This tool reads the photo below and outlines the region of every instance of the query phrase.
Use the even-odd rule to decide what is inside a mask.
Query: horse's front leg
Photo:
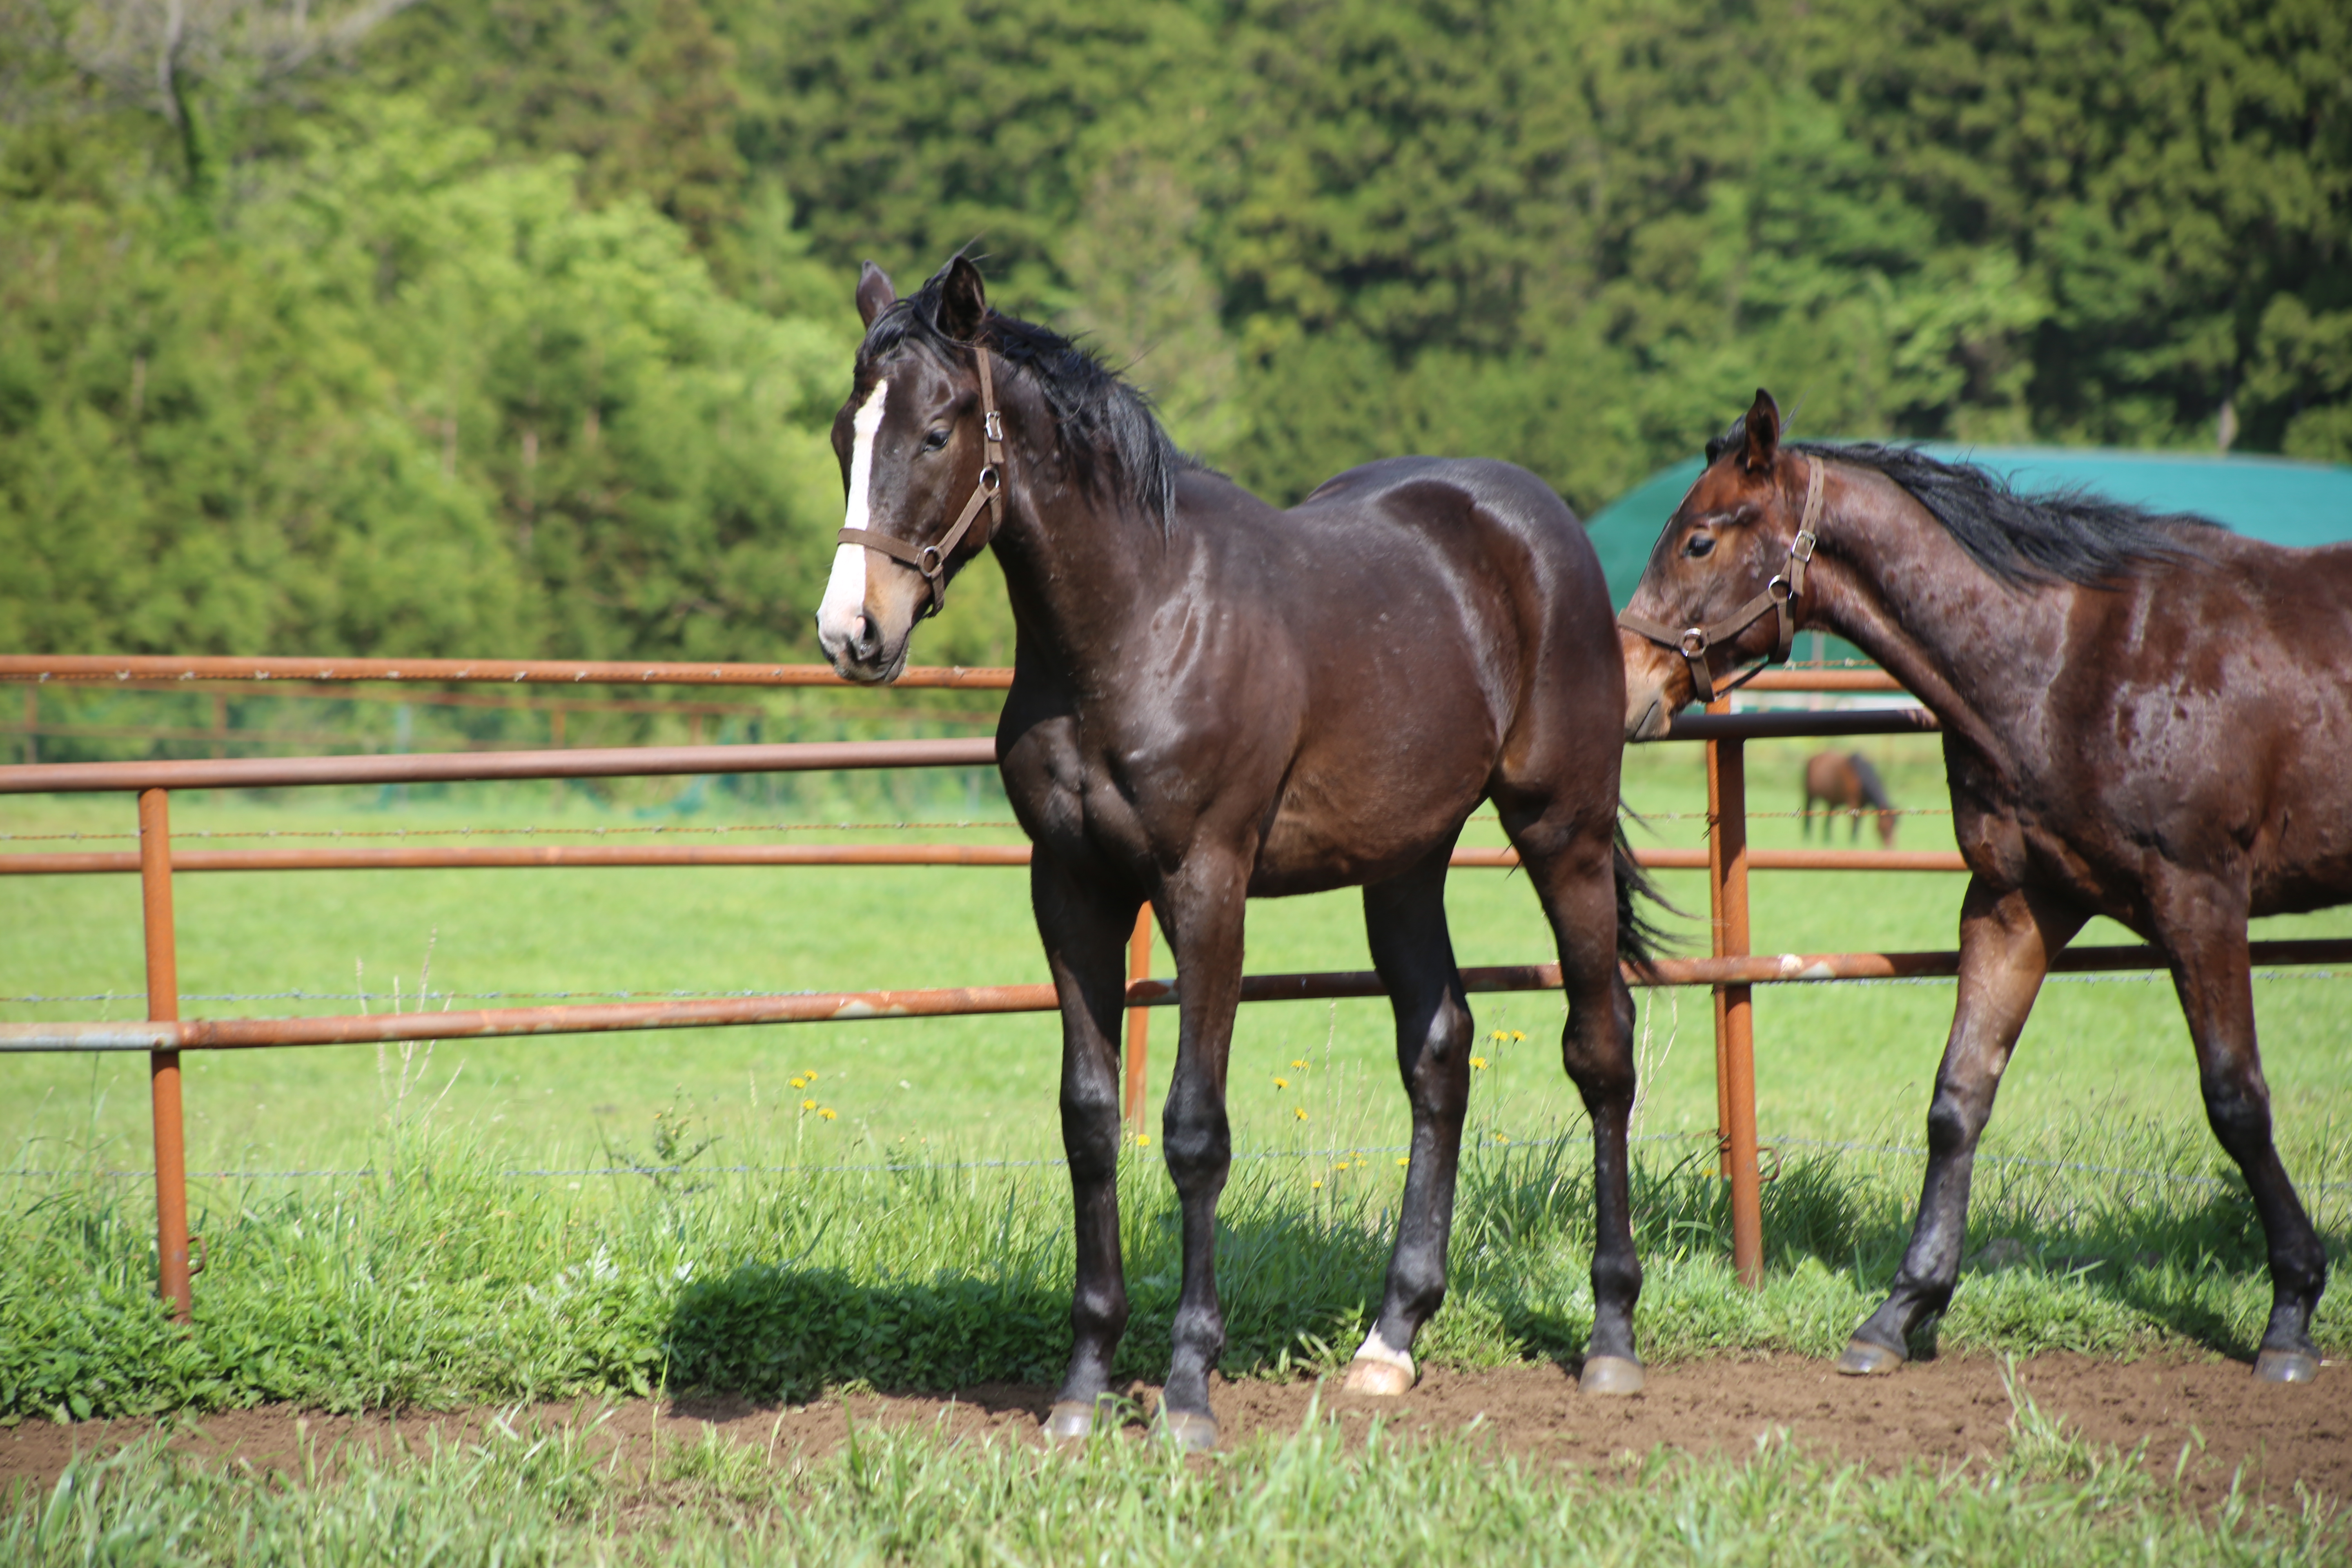
[[[1032,865],[1033,905],[1059,1001],[1065,1039],[1059,1107],[1074,1199],[1076,1256],[1072,1357],[1045,1426],[1050,1438],[1075,1438],[1116,1420],[1103,1410],[1115,1353],[1129,1315],[1120,1247],[1117,1176],[1121,1136],[1118,1043],[1123,997],[1123,942],[1140,899],[1097,869],[1069,865],[1040,845]]]
[[[1173,1354],[1160,1414],[1165,1429],[1188,1448],[1213,1447],[1218,1428],[1209,1405],[1207,1379],[1224,1349],[1224,1330],[1216,1283],[1214,1256],[1216,1207],[1230,1170],[1231,1141],[1226,1105],[1227,1065],[1243,966],[1247,865],[1239,856],[1213,856],[1196,850],[1169,880],[1161,904],[1180,980],[1180,1033],[1171,1089],[1163,1113],[1164,1156],[1181,1202],[1182,1258],[1181,1288],[1172,1326]]]
[[[2266,1382],[2302,1383],[2315,1380],[2321,1358],[2307,1331],[2327,1275],[2326,1248],[2307,1216],[2275,1149],[2268,1089],[2260,1064],[2245,930],[2243,890],[2200,885],[2151,887],[2158,901],[2158,934],[2171,958],[2174,982],[2197,1051],[2203,1100],[2210,1128],[2243,1174],[2265,1234],[2274,1304],[2259,1348],[2253,1373]]]
[[[1906,1359],[1908,1336],[1924,1320],[1946,1308],[1955,1289],[1964,1245],[1966,1215],[1976,1147],[1991,1109],[1999,1083],[2051,962],[2087,919],[2084,912],[2024,889],[1999,892],[1979,878],[1972,878],[1962,906],[1958,1003],[1927,1119],[1928,1158],[1915,1228],[1888,1298],[1857,1330],[1835,1365],[1840,1373],[1855,1375],[1891,1372]]]

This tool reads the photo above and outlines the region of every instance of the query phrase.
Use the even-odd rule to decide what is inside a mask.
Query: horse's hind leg
[[[1576,1086],[1593,1123],[1596,1227],[1591,1273],[1595,1320],[1579,1387],[1590,1394],[1629,1394],[1640,1390],[1644,1377],[1635,1349],[1633,1319],[1643,1275],[1631,1233],[1628,1127],[1635,1088],[1633,1004],[1618,957],[1612,788],[1606,805],[1575,816],[1559,808],[1529,819],[1502,803],[1502,816],[1555,934],[1569,1007],[1561,1043],[1565,1069]]]
[[[1033,906],[1059,1000],[1065,1041],[1059,1109],[1074,1200],[1076,1271],[1071,1314],[1075,1345],[1066,1375],[1047,1420],[1048,1437],[1078,1438],[1108,1418],[1099,1402],[1110,1392],[1111,1363],[1129,1314],[1120,1248],[1117,1179],[1120,1143],[1118,1045],[1123,987],[1123,941],[1139,900],[1130,892],[1123,895],[1097,874],[1082,875],[1040,847],[1032,864]]]
[[[2001,1077],[2051,962],[2087,917],[2022,889],[1999,893],[1973,877],[1963,901],[1958,1004],[1927,1118],[1928,1159],[1913,1233],[1888,1298],[1856,1331],[1836,1364],[1839,1372],[1857,1375],[1893,1371],[1906,1358],[1908,1335],[1919,1323],[1947,1306],[1956,1286],[1961,1258],[1974,1154]]]
[[[1400,1394],[1412,1387],[1415,1375],[1411,1352],[1419,1331],[1442,1304],[1462,1132],[1469,1090],[1472,1016],[1452,951],[1443,900],[1450,841],[1405,875],[1364,889],[1366,925],[1373,963],[1390,994],[1396,1022],[1398,1062],[1412,1115],[1410,1161],[1394,1247],[1379,1317],[1349,1369],[1345,1386],[1353,1393]]]
[[[2315,1380],[2321,1361],[2307,1329],[2326,1283],[2326,1254],[2274,1149],[2269,1093],[2259,1059],[2242,900],[2229,929],[2215,929],[2209,898],[2168,900],[2207,917],[2179,937],[2160,929],[2172,960],[2175,985],[2195,1044],[2208,1121],[2245,1179],[2265,1233],[2274,1305],[2260,1344],[2254,1375],[2268,1381],[2298,1383]]]

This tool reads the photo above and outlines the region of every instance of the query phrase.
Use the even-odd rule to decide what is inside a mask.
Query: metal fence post
[[[1123,1099],[1126,1120],[1139,1135],[1146,1131],[1145,1106],[1148,1058],[1149,1008],[1130,1007],[1127,1012]],[[1139,910],[1130,941],[1129,970],[1129,982],[1150,978],[1154,911],[1148,900]]]
[[[192,1305],[180,1054],[176,1049],[151,1052],[151,1079],[159,1244],[159,1292],[176,1321],[190,1321]],[[179,1017],[167,790],[153,788],[141,791],[138,797],[148,1015],[154,1021],[173,1021]]]
[[[1751,987],[1741,984],[1715,986],[1720,1169],[1729,1179],[1733,1229],[1733,1260],[1739,1279],[1751,1288],[1761,1284],[1760,1185],[1757,1147]],[[1743,741],[1723,740],[1706,742],[1709,823],[1710,915],[1715,956],[1745,956],[1750,949]],[[1709,711],[1729,712],[1727,698],[1709,705]]]

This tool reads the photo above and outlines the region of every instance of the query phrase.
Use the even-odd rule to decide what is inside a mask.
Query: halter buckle
[[[1004,438],[1000,412],[993,408],[986,410],[984,420],[984,436],[988,441],[1000,442]]]
[[[1812,560],[1817,537],[1810,531],[1801,530],[1795,537],[1789,552],[1797,562],[1808,563]]]

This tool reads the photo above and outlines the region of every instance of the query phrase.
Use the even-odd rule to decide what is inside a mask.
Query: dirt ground
[[[1226,1446],[1256,1433],[1297,1431],[1320,1392],[1321,1409],[1355,1433],[1384,1415],[1391,1430],[1442,1434],[1471,1427],[1507,1450],[1604,1472],[1662,1445],[1697,1454],[1748,1452],[1760,1437],[1783,1431],[1804,1447],[1884,1471],[1915,1460],[1943,1469],[2004,1451],[2012,1409],[1997,1361],[1950,1357],[1906,1367],[1889,1379],[1845,1380],[1810,1358],[1768,1356],[1653,1368],[1645,1393],[1631,1399],[1580,1398],[1567,1370],[1550,1364],[1473,1373],[1432,1369],[1410,1395],[1390,1401],[1348,1396],[1313,1382],[1217,1384],[1212,1396]],[[2241,1466],[2249,1494],[2292,1505],[2295,1482],[2336,1501],[2352,1500],[2352,1372],[2332,1364],[2314,1385],[2257,1385],[2238,1363],[2154,1357],[2126,1363],[2054,1353],[2018,1363],[2019,1381],[2042,1410],[2089,1439],[2129,1451],[2144,1443],[2144,1463],[2166,1479],[2179,1466],[2184,1493],[2201,1508],[2223,1498]],[[614,1406],[594,1441],[641,1470],[659,1444],[698,1443],[708,1429],[763,1449],[776,1465],[824,1455],[843,1442],[849,1424],[934,1426],[953,1436],[1036,1441],[1051,1390],[998,1384],[939,1395],[869,1394],[785,1406],[725,1399],[635,1400]],[[475,1439],[500,1410],[346,1418],[276,1406],[185,1419],[173,1445],[189,1454],[297,1470],[303,1442],[323,1456],[353,1443],[378,1450]],[[0,1498],[26,1481],[46,1489],[76,1453],[107,1453],[155,1429],[153,1419],[63,1424],[32,1420],[0,1431]],[[541,1405],[507,1416],[515,1428],[593,1420],[606,1406],[582,1402]],[[1149,1409],[1157,1391],[1138,1385],[1138,1403]]]

